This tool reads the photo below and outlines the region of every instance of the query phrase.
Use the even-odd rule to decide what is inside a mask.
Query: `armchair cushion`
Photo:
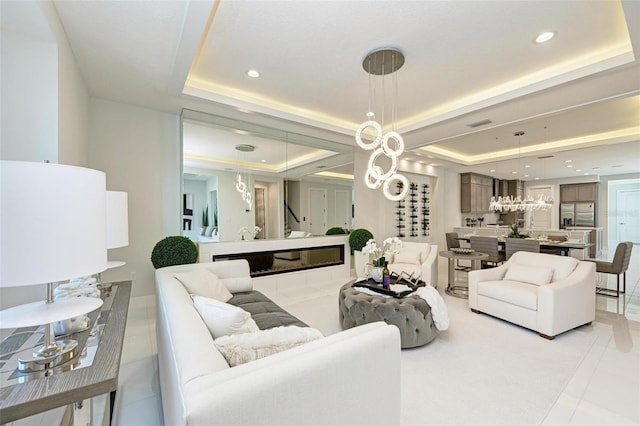
[[[554,270],[549,268],[538,267],[513,263],[509,267],[505,275],[504,279],[538,285],[542,285],[549,284],[553,276]]]
[[[479,282],[478,286],[478,295],[484,296],[492,299],[506,302],[517,306],[535,311],[537,308],[537,287],[529,284],[516,281],[504,280],[500,281]]]
[[[417,265],[421,265],[423,256],[421,251],[424,251],[417,247],[403,247],[399,252],[394,255],[393,262],[396,263],[400,263]]]

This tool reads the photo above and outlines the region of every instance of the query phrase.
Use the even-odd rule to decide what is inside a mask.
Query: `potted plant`
[[[347,234],[347,233],[343,228],[339,227],[332,227],[327,230],[325,235],[334,235]]]
[[[509,229],[510,229],[508,236],[510,238],[526,238],[529,236],[525,234],[520,234],[520,230],[518,225],[519,224],[515,223],[511,225]]]
[[[188,238],[183,236],[169,236],[159,241],[154,247],[151,256],[151,262],[156,270],[163,267],[176,265],[196,263],[198,259],[198,250],[196,244]]]
[[[202,226],[205,228],[209,226],[209,212],[208,205],[203,209],[202,214]]]
[[[373,235],[368,229],[360,228],[352,231],[349,235],[349,244],[354,257],[354,265],[357,278],[360,279],[366,277],[366,268],[369,260],[367,255],[362,253],[362,249],[366,246],[369,240],[373,239]]]

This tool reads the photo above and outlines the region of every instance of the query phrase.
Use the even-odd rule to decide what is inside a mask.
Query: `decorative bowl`
[[[469,254],[474,252],[474,250],[470,248],[452,248],[451,251],[457,254]]]

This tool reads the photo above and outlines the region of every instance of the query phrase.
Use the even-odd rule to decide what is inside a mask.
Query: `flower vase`
[[[374,281],[378,283],[382,283],[383,279],[383,267],[381,267],[375,266],[371,268],[371,277]]]

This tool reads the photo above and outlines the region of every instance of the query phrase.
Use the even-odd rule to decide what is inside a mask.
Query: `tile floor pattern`
[[[572,344],[571,337],[588,334],[589,340],[573,373],[569,372],[566,384],[559,383],[559,396],[550,395],[551,401],[544,408],[534,407],[534,416],[544,425],[640,425],[640,247],[635,246],[627,278],[627,295],[618,300],[597,295],[597,311],[596,320],[591,327],[584,327],[575,331],[575,336],[567,335],[564,340],[553,340],[559,344]],[[114,425],[126,426],[162,425],[162,412],[158,380],[157,350],[155,336],[155,300],[153,296],[131,298],[114,418]],[[337,290],[344,283],[327,283],[304,288],[285,286],[276,289],[255,287],[311,326],[319,329],[326,335],[340,331],[337,314]],[[452,326],[458,321],[473,325],[468,319],[491,328],[492,338],[508,340],[530,334],[540,340],[534,333],[484,315],[470,314],[466,301],[445,296]],[[478,397],[452,403],[451,407],[471,413],[491,414],[491,424],[505,424],[509,418],[501,400],[494,400]],[[446,412],[436,415],[412,414],[417,402],[403,402],[402,424],[413,425],[451,423]],[[446,338],[440,337],[427,346],[403,352],[403,364],[410,364],[418,355],[421,365],[429,360],[430,345],[440,342],[454,343],[458,335],[451,327]],[[428,383],[428,377],[417,381],[403,376],[403,395],[424,395],[424,383]],[[453,423],[474,425],[473,414],[457,416]],[[438,289],[442,293],[446,276],[446,263],[441,263]],[[609,277],[609,287],[615,286],[615,277]],[[485,382],[484,387],[491,388],[494,384]],[[410,375],[421,374],[415,370]],[[519,420],[517,424],[529,424]]]

